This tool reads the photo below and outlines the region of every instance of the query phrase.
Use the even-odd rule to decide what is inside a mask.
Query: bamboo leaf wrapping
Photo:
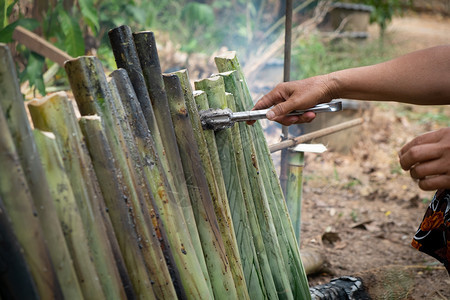
[[[309,299],[310,297],[306,275],[300,258],[300,254],[294,231],[290,219],[278,179],[271,159],[269,150],[260,124],[256,123],[250,130],[251,136],[256,142],[255,146],[256,154],[263,172],[264,182],[269,183],[264,186],[266,194],[270,199],[269,203],[273,212],[274,222],[277,227],[277,234],[280,239],[279,241],[283,251],[283,256],[288,272],[290,282],[295,298]],[[216,64],[220,72],[236,70],[237,80],[242,91],[240,94],[242,99],[237,99],[237,106],[238,110],[249,110],[253,105],[249,90],[235,53],[228,53],[215,59]]]
[[[232,298],[237,298],[237,293],[231,272],[222,237],[219,230],[210,193],[208,187],[207,180],[202,165],[199,153],[185,103],[184,97],[178,77],[173,75],[164,75],[164,80],[176,135],[179,148],[185,176],[198,228],[203,250],[214,295],[217,298],[227,297]]]

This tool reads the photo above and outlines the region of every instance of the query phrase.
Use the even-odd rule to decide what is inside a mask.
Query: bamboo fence
[[[24,103],[17,84],[14,64],[7,47],[0,44],[0,89],[4,92],[0,98],[0,236],[9,247],[1,247],[0,256],[12,257],[3,263],[8,266],[0,284],[0,298],[40,299],[310,299],[310,293],[301,259],[296,236],[261,127],[236,124],[231,128],[216,132],[201,129],[199,113],[202,109],[228,107],[234,110],[248,110],[252,105],[249,91],[235,53],[228,53],[215,59],[219,74],[195,82],[195,90],[191,85],[188,72],[184,70],[169,74],[162,74],[153,32],[133,33],[127,25],[110,30],[109,35],[118,68],[107,77],[97,57],[85,56],[66,61],[65,68],[76,101],[70,100],[64,92]]]

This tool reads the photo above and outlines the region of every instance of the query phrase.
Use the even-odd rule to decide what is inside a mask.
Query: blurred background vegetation
[[[218,51],[226,49],[237,51],[241,61],[254,65],[263,64],[262,60],[282,56],[284,27],[285,1],[273,0],[201,0],[197,1],[181,0],[177,1],[163,0],[127,0],[0,0],[0,42],[9,43],[16,59],[21,82],[27,82],[38,90],[40,94],[45,94],[44,74],[54,63],[14,42],[12,38],[12,33],[15,27],[20,25],[38,34],[73,57],[84,55],[97,55],[107,69],[114,69],[115,65],[107,34],[110,29],[125,24],[130,26],[133,31],[150,30],[155,32],[157,39],[163,67],[169,70],[174,67],[186,67],[193,58],[201,69],[200,57],[208,65],[208,58]],[[388,57],[389,53],[381,51],[378,43],[334,42],[314,30],[324,17],[323,10],[329,9],[332,1],[294,0],[294,27],[298,29],[293,42],[293,78],[302,78],[347,67],[377,62]],[[378,24],[382,33],[393,16],[402,12],[411,2],[407,0],[363,0],[350,2],[370,5],[374,7],[370,20]],[[62,69],[52,78],[51,86],[68,86]],[[198,73],[210,71],[206,67]]]

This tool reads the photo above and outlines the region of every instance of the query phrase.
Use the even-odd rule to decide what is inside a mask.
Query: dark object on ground
[[[348,276],[344,276],[332,280],[328,283],[310,288],[311,298],[314,300],[346,300],[344,299],[353,300],[369,300],[371,299],[366,292],[361,278]]]

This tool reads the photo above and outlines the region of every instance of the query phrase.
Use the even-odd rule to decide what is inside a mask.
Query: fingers
[[[446,174],[448,171],[448,166],[446,164],[439,160],[431,160],[433,161],[423,162],[425,163],[420,163],[416,165],[410,169],[410,174],[412,178],[417,179],[423,179],[427,177],[432,176],[443,174]]]
[[[438,131],[434,131],[419,136],[415,138],[405,145],[404,145],[400,151],[400,155],[401,155],[409,151],[412,147],[424,144],[435,143],[439,141],[441,137],[441,135]]]
[[[435,159],[441,156],[441,151],[440,147],[435,144],[425,144],[423,145],[416,145],[405,152],[399,156],[402,169],[406,170],[410,170],[415,164]]]
[[[288,126],[295,124],[308,123],[315,119],[316,115],[314,112],[307,112],[303,114],[298,116],[280,116],[273,119],[272,120],[277,122],[283,125]]]
[[[448,189],[450,186],[450,175],[438,175],[440,176],[435,176],[429,177],[419,180],[418,184],[421,189],[426,191],[430,191],[438,189]]]

